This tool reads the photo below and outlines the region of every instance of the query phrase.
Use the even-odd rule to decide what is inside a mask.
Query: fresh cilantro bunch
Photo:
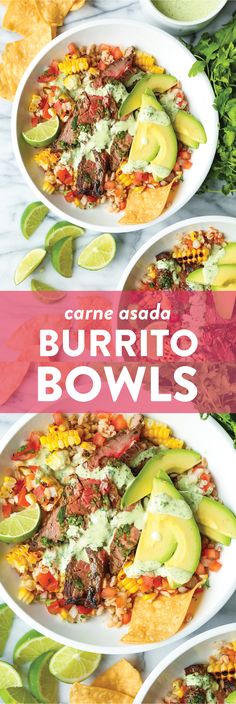
[[[214,161],[210,171],[200,191],[221,192],[226,195],[236,192],[236,13],[233,14],[232,20],[213,34],[207,32],[202,35],[198,43],[194,45],[188,43],[188,47],[197,58],[188,75],[194,77],[199,73],[205,71],[212,85],[215,95],[214,106],[219,111],[220,125],[219,139]],[[216,188],[220,181],[220,187]]]

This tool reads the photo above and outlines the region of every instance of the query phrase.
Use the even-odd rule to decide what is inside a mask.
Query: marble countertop
[[[45,223],[34,236],[33,246],[31,241],[27,242],[21,235],[19,225],[21,214],[26,205],[35,198],[29,188],[24,182],[16,164],[11,145],[10,130],[10,121],[11,105],[4,101],[0,101],[0,147],[1,161],[0,180],[1,212],[0,253],[0,286],[2,290],[10,290],[14,289],[13,276],[16,266],[27,250],[40,245],[45,231]],[[151,226],[144,231],[126,235],[117,235],[117,255],[114,261],[106,270],[105,277],[103,271],[94,273],[81,270],[75,271],[72,282],[72,288],[91,290],[115,288],[126,263],[142,244],[158,230],[158,226]],[[79,12],[71,13],[64,24],[67,28],[77,23],[80,19],[84,20],[94,17],[129,18],[139,20],[144,20],[138,1],[129,0],[88,0],[85,7]],[[211,194],[202,196],[196,196],[175,216],[169,219],[165,224],[196,215],[214,214],[235,216],[236,197],[215,196]],[[206,625],[204,629],[235,621],[236,598],[234,595],[217,616]],[[139,656],[138,660],[145,676],[149,673],[161,658],[169,652],[169,647],[165,646],[155,651]],[[218,26],[228,19],[236,8],[236,1],[228,0],[226,7],[213,26]],[[61,285],[61,278],[49,267],[43,272],[42,279],[57,287]],[[0,438],[16,418],[15,416],[0,416]],[[9,34],[2,30],[0,34],[0,50],[9,38]],[[83,238],[83,245],[91,240],[94,235],[88,231]],[[5,8],[0,8],[0,18],[3,14]],[[51,214],[50,219],[52,224],[55,219]],[[108,658],[108,662],[118,658]]]
[[[26,205],[36,198],[24,181],[16,163],[11,145],[10,128],[10,122],[11,104],[0,99],[0,152],[1,158],[0,183],[1,205],[0,258],[0,288],[6,290],[14,289],[13,279],[15,268],[26,252],[34,247],[42,246],[48,227],[56,221],[54,216],[50,214],[50,222],[43,223],[32,239],[27,242],[21,234],[19,225],[21,215]],[[114,289],[117,285],[122,272],[127,263],[140,246],[148,240],[155,232],[159,231],[168,224],[189,217],[208,214],[221,214],[233,216],[235,212],[236,197],[209,194],[202,196],[196,196],[174,216],[165,221],[162,225],[152,225],[148,228],[135,233],[121,234],[116,235],[117,245],[117,253],[115,259],[104,271],[90,272],[74,266],[73,279],[63,280],[54,270],[48,260],[39,278],[56,287],[85,290]],[[70,13],[64,25],[65,29],[71,27],[79,21],[98,17],[117,18],[145,20],[137,0],[87,0],[86,4],[81,11]],[[236,6],[236,0],[229,0],[225,8],[212,26],[218,26],[228,20]],[[0,29],[0,51],[6,42],[18,36]],[[93,239],[94,234],[88,230],[86,234],[77,244],[77,250]],[[27,280],[19,288],[28,288],[29,284]],[[4,8],[0,5],[0,20],[4,13]]]

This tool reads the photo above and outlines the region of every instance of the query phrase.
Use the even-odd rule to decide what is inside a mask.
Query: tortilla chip
[[[73,6],[74,0],[36,0],[39,12],[46,23],[50,25],[56,25],[58,26],[63,24],[64,19],[67,15]]]
[[[80,9],[84,4],[85,4],[86,0],[76,0],[74,3],[72,8],[70,9],[73,11]]]
[[[147,188],[139,187],[129,190],[125,214],[119,221],[122,224],[142,224],[153,220],[161,215],[167,204],[168,199],[175,179],[165,186],[157,188]]]
[[[129,696],[116,691],[107,689],[90,686],[83,685],[83,684],[76,683],[72,685],[70,692],[70,704],[133,704],[133,698]]]
[[[0,97],[10,100],[14,97],[18,84],[24,72],[31,61],[40,50],[51,38],[51,28],[44,23],[40,30],[36,29],[31,35],[21,40],[6,44],[5,48],[2,55],[2,61],[0,64]]]
[[[139,671],[135,668],[125,659],[122,659],[113,665],[103,673],[97,676],[93,682],[92,686],[98,687],[121,692],[134,698],[142,685],[142,680]]]
[[[41,31],[41,26],[43,21],[36,4],[36,0],[13,0],[9,0],[8,6],[4,17],[2,25],[4,29],[19,33],[25,36],[32,34],[32,27],[37,26],[37,30]]]
[[[192,590],[182,593],[177,593],[170,597],[162,595],[152,602],[144,601],[142,597],[137,597],[134,604],[128,633],[122,637],[121,641],[127,643],[151,643],[160,642],[169,638],[179,631],[185,619],[195,591],[199,586],[198,583]]]

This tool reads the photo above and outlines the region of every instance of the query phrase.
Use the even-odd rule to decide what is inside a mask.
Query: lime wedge
[[[18,543],[31,537],[35,531],[40,521],[40,506],[36,503],[21,511],[13,513],[7,518],[0,522],[0,541],[8,543]]]
[[[14,617],[14,614],[10,608],[5,604],[0,604],[0,656],[2,656],[9,636],[13,621]]]
[[[23,138],[30,146],[35,147],[44,147],[49,145],[54,139],[56,137],[59,130],[59,118],[56,116],[44,122],[40,123],[36,126],[22,133]]]
[[[39,201],[38,202],[34,202],[28,205],[25,209],[22,215],[20,223],[23,236],[28,240],[31,236],[39,226],[46,216],[49,210],[44,204]]]
[[[37,704],[37,701],[29,691],[23,687],[12,687],[0,690],[0,696],[4,704]]]
[[[70,684],[76,681],[82,681],[91,675],[97,668],[101,660],[101,655],[99,654],[86,652],[65,646],[53,655],[50,661],[49,667],[51,674],[59,680]]]
[[[68,237],[76,238],[83,234],[86,231],[82,228],[71,224],[66,221],[62,221],[52,226],[48,232],[45,239],[45,248],[51,247],[57,242],[62,239]]]
[[[46,250],[41,248],[37,248],[30,251],[25,256],[18,265],[15,272],[14,279],[15,284],[17,285],[24,281],[40,264],[43,260],[46,255]]]
[[[31,290],[36,293],[38,298],[44,303],[51,303],[56,302],[65,297],[65,293],[57,290],[55,288],[36,279],[31,279]]]
[[[73,241],[72,237],[68,237],[61,239],[57,242],[50,248],[51,260],[53,266],[58,273],[65,277],[69,278],[72,276],[73,254]]]
[[[28,674],[28,682],[30,690],[37,700],[46,704],[55,704],[58,700],[58,684],[55,678],[49,673],[49,663],[52,657],[53,651],[49,651],[39,656],[31,665]]]
[[[17,642],[14,649],[13,655],[13,659],[14,663],[18,666],[28,663],[34,660],[44,653],[50,651],[54,651],[60,649],[61,645],[49,638],[40,634],[40,633],[33,629],[22,636]]]
[[[116,244],[115,240],[111,234],[102,234],[96,238],[84,248],[79,256],[78,261],[78,265],[86,269],[93,270],[97,270],[102,268],[106,266],[111,262],[115,255],[116,251]]]
[[[20,676],[19,674],[13,666],[4,661],[0,661],[0,689],[4,689],[10,687],[19,687],[22,685],[22,681]]]

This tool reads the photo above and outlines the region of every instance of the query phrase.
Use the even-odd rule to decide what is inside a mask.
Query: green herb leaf
[[[189,72],[189,77],[193,77],[199,74],[200,73],[204,72],[205,68],[205,64],[204,61],[200,60],[196,60],[192,66]]]

